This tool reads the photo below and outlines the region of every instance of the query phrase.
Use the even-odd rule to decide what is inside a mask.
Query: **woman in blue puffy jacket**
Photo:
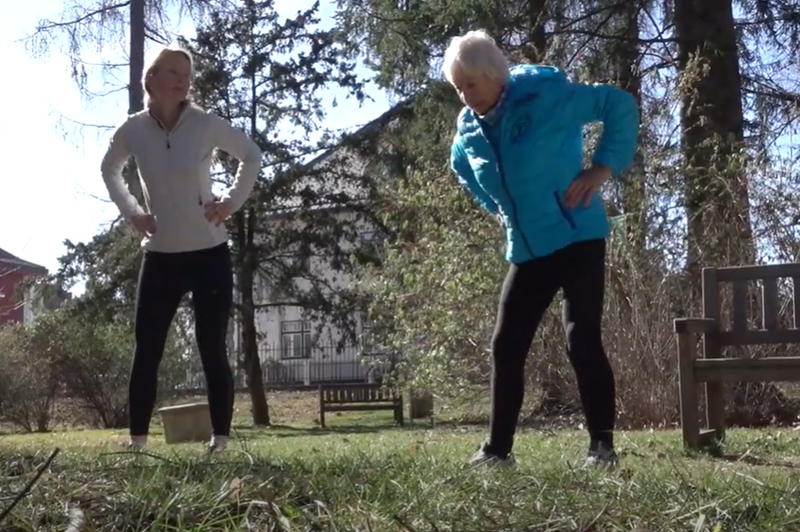
[[[603,347],[601,327],[604,298],[606,241],[610,226],[598,188],[610,177],[624,173],[632,163],[637,146],[639,119],[637,103],[631,94],[610,85],[571,83],[562,71],[550,66],[520,65],[512,68],[494,40],[483,31],[472,31],[452,41],[445,55],[444,74],[465,105],[457,119],[457,131],[452,146],[451,165],[459,180],[487,212],[498,217],[506,232],[506,260],[511,264],[502,290],[492,345],[492,404],[490,434],[471,461],[475,464],[506,465],[513,463],[512,446],[524,393],[524,364],[539,323],[560,288],[564,291],[563,316],[568,356],[576,375],[590,439],[586,465],[617,465],[612,436],[616,413],[614,376]],[[601,121],[604,131],[587,170],[583,168],[583,125]]]

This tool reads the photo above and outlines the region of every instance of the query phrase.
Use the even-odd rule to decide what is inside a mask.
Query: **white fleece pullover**
[[[101,172],[110,196],[124,218],[129,221],[134,215],[146,212],[129,191],[122,177],[121,171],[129,156],[135,157],[147,209],[156,218],[156,233],[151,237],[145,237],[142,244],[146,249],[162,252],[182,252],[211,248],[227,241],[228,235],[224,224],[217,226],[205,218],[204,204],[212,200],[210,169],[215,148],[221,149],[240,161],[234,182],[222,199],[231,201],[235,211],[241,208],[252,190],[259,173],[261,164],[261,150],[248,136],[225,120],[190,104],[184,107],[174,127],[168,131],[146,110],[132,115],[113,132],[101,166]]]

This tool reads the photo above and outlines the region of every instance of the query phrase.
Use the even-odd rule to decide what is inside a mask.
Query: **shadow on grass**
[[[751,466],[771,467],[789,469],[800,469],[800,456],[793,455],[783,456],[777,456],[766,454],[754,453],[749,450],[742,452],[733,452],[730,450],[726,451],[725,444],[717,442],[700,448],[701,449],[691,451],[684,449],[682,454],[689,459],[702,460],[717,462],[723,462],[733,464],[745,464]]]
[[[338,435],[379,433],[391,431],[406,432],[438,430],[446,431],[459,429],[467,431],[473,431],[484,430],[488,428],[488,421],[482,421],[476,420],[472,422],[453,419],[436,420],[432,422],[428,419],[421,420],[417,419],[413,423],[408,421],[402,426],[386,422],[339,425],[328,426],[324,428],[317,426],[297,426],[281,424],[273,424],[268,427],[256,427],[244,424],[233,424],[232,431],[255,438],[262,437],[281,437]],[[536,425],[520,425],[524,428],[534,428],[546,433],[553,432]]]
[[[269,427],[261,428],[243,425],[231,427],[234,432],[246,436],[252,439],[257,439],[261,437],[278,438],[303,437],[308,436],[343,435],[350,435],[375,433],[398,430],[403,430],[408,427],[401,427],[388,424],[386,425],[371,425],[337,426],[323,428],[319,427],[299,427],[286,425],[274,424]]]
[[[791,469],[800,469],[800,457],[795,456],[779,458],[768,458],[756,456],[746,452],[744,453],[730,453],[726,454],[722,453],[708,457],[721,461],[732,463],[739,463],[758,466],[777,467]]]
[[[442,428],[459,426],[457,423],[436,423],[432,425],[429,420],[414,420],[413,424],[407,420],[403,426],[397,425],[390,422],[382,422],[342,425],[336,425],[324,427],[314,426],[297,426],[281,424],[273,424],[268,427],[254,427],[250,425],[238,424],[232,425],[232,431],[255,438],[262,437],[277,437],[282,438],[304,436],[347,435],[378,433],[390,431],[404,431],[427,430],[441,426]]]

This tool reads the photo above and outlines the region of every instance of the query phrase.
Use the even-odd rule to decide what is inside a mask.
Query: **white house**
[[[322,381],[361,381],[373,379],[378,374],[370,362],[384,358],[384,354],[375,352],[370,341],[371,325],[365,317],[354,312],[358,340],[340,345],[343,333],[324,316],[311,316],[298,306],[282,302],[280,295],[274,291],[268,279],[258,278],[254,296],[256,307],[256,325],[259,336],[259,352],[266,385],[308,385]],[[369,179],[381,179],[386,172],[381,170],[380,146],[371,154],[352,148],[348,144],[329,150],[306,165],[311,175],[297,183],[297,189],[307,187],[320,197],[330,197],[339,192],[356,199],[365,197],[355,181],[335,178],[336,170],[345,168],[349,175],[359,174]],[[382,145],[382,132],[399,124],[408,110],[408,104],[402,102],[351,135],[348,140],[368,139],[378,146]],[[353,288],[356,280],[348,278],[324,258],[313,257],[302,265],[318,283],[322,279],[329,287],[339,289]],[[299,224],[297,213],[310,207],[302,205],[299,196],[295,201],[282,202],[281,208],[274,211],[268,220],[266,230],[281,224]],[[355,221],[357,201],[350,206],[317,204],[309,208],[326,210],[334,219]],[[357,221],[358,239],[355,246],[374,246],[379,235],[376,228],[362,221]],[[232,352],[239,352],[240,338],[239,324],[232,321]],[[304,291],[311,287],[309,280],[298,277],[294,282]],[[340,250],[353,245],[351,240],[342,239]]]

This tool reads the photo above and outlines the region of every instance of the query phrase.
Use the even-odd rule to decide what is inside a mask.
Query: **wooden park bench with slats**
[[[365,383],[361,384],[334,385],[319,385],[319,396],[320,426],[325,428],[325,412],[364,411],[393,410],[394,414],[394,419],[402,427],[404,423],[403,414],[403,399],[402,394],[383,387],[379,384],[372,384]]]
[[[684,444],[694,450],[723,441],[725,433],[725,410],[723,386],[725,382],[800,382],[800,357],[722,358],[722,351],[724,347],[800,343],[800,263],[776,264],[777,265],[705,268],[702,273],[703,318],[682,318],[674,320],[674,331],[677,336],[679,371],[681,420]],[[792,278],[793,323],[791,328],[780,328],[780,301],[778,280]],[[749,284],[754,282],[760,284],[761,329],[748,328]],[[727,330],[721,325],[720,290],[722,283],[732,283],[733,293],[732,326]],[[706,428],[701,430],[699,421],[698,384],[705,384],[706,408]],[[695,350],[696,334],[703,338],[702,357],[698,358]]]

